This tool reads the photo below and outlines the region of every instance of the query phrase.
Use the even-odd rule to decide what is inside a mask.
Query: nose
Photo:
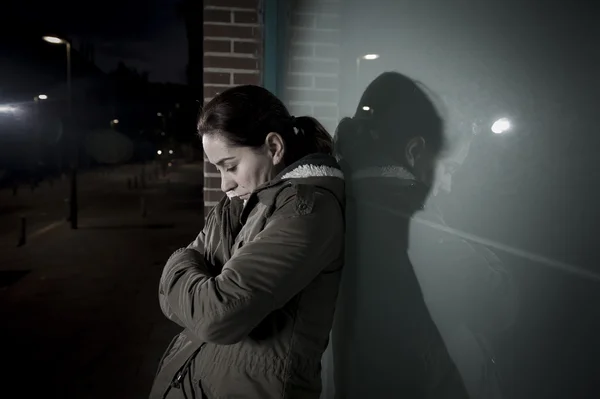
[[[236,185],[234,181],[230,178],[225,175],[227,174],[221,174],[221,188],[222,192],[226,193],[236,188]]]

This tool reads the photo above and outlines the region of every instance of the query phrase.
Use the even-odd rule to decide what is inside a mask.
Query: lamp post
[[[360,68],[361,60],[375,60],[381,57],[377,54],[366,54],[356,58],[356,82],[357,98],[360,98],[360,83],[359,85],[360,79]]]
[[[68,220],[70,221],[72,229],[78,229],[78,209],[77,186],[77,173],[79,158],[79,144],[77,138],[75,138],[75,153],[71,168],[70,191],[70,203]],[[69,122],[71,122],[72,114],[72,96],[71,73],[71,44],[68,40],[53,36],[43,36],[43,40],[49,43],[54,44],[65,45],[66,49],[67,77],[67,114]]]

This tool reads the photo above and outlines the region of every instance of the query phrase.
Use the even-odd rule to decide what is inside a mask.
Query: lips
[[[241,195],[238,197],[242,200],[247,200],[250,196],[250,194],[243,194],[245,195]]]

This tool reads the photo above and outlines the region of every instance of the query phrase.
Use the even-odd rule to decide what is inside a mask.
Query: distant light
[[[165,132],[161,132],[161,136],[165,136],[166,135]]]
[[[380,56],[377,54],[367,54],[361,57],[364,59],[367,60],[374,60],[379,58]]]
[[[51,36],[44,36],[43,39],[45,41],[54,44],[61,44],[65,42],[64,40],[57,37]]]
[[[112,122],[114,124],[118,124],[119,122],[119,120],[117,119],[113,119]]]
[[[170,161],[168,164],[168,167],[171,167],[172,165],[172,164]]]
[[[160,112],[158,112],[157,115],[158,117],[162,117],[164,115]]]
[[[157,152],[158,155],[161,155],[162,153],[161,149],[160,151],[159,149]]]
[[[501,134],[511,129],[511,125],[510,121],[506,118],[501,118],[494,122],[494,123],[491,128],[492,132],[496,134]]]
[[[0,104],[0,113],[13,113],[17,111],[18,109],[18,108],[11,106],[1,106]]]
[[[39,99],[44,100],[48,99],[48,96],[44,94],[42,94],[38,95],[38,97]]]
[[[365,111],[369,111],[370,109],[370,107],[368,106],[364,106],[361,108]]]

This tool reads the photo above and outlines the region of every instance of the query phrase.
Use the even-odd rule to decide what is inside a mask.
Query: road
[[[50,232],[36,237],[20,248],[6,246],[0,250],[0,275],[16,271],[27,271],[23,278],[0,291],[0,314],[3,320],[0,338],[4,344],[3,359],[8,372],[2,375],[17,397],[28,398],[50,397],[71,398],[142,398],[147,396],[160,356],[179,327],[167,320],[160,311],[157,299],[157,283],[164,263],[172,251],[193,241],[202,224],[202,168],[200,164],[180,165],[164,178],[150,182],[146,190],[128,190],[122,179],[110,189],[104,184],[82,188],[82,207],[79,230],[71,230],[67,223],[61,223]],[[147,199],[147,215],[144,219],[140,213],[140,199],[142,195]]]
[[[28,235],[38,235],[48,232],[60,222],[67,218],[70,193],[70,183],[68,177],[51,182],[47,181],[42,182],[35,190],[25,186],[20,187],[15,196],[11,190],[0,190],[0,250],[4,246],[12,246],[17,244],[22,217],[26,218]],[[99,194],[104,193],[110,193],[115,190],[126,188],[128,180],[141,176],[142,169],[153,172],[157,169],[155,165],[148,165],[144,167],[140,165],[122,165],[101,170],[81,172],[78,176],[78,198],[80,213],[85,212],[87,207],[93,204]]]

